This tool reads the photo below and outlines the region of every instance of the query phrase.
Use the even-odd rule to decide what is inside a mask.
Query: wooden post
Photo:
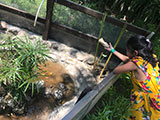
[[[45,28],[43,33],[43,37],[41,37],[45,40],[49,39],[48,38],[49,32],[51,27],[52,17],[53,12],[54,0],[47,0],[47,8],[46,15]]]

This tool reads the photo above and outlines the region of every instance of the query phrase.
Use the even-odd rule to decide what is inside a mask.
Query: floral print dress
[[[131,106],[130,113],[128,117],[129,120],[160,120],[160,75],[159,71],[158,62],[156,66],[156,67],[153,68],[151,64],[142,59],[142,57],[135,57],[137,58],[133,58],[132,60],[145,74],[147,78],[145,79],[147,80],[141,81],[137,80],[134,75],[134,72],[131,72],[131,76],[133,87],[132,91],[131,92]]]

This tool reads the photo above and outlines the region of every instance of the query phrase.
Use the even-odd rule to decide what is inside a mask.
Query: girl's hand
[[[110,42],[108,45],[107,41],[106,43],[103,38],[100,38],[99,41],[104,47],[104,49],[108,50],[108,51],[113,53],[114,51],[115,53],[115,50]]]
[[[109,47],[104,47],[104,49],[109,50],[107,51],[111,52],[111,49],[113,49],[113,47],[111,43],[109,43]]]

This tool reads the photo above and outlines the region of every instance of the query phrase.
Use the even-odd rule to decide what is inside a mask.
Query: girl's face
[[[133,57],[138,55],[138,51],[136,50],[135,49],[132,53],[131,50],[127,49],[126,48],[126,53],[129,58],[133,58]]]
[[[130,53],[132,52],[128,49],[126,49],[126,53],[129,58],[131,58],[135,55],[132,53]]]

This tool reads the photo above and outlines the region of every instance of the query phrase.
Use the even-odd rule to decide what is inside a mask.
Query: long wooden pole
[[[120,40],[126,29],[127,25],[128,24],[124,24],[123,28],[122,29],[116,42],[114,46],[114,50],[116,48]],[[101,71],[100,75],[98,77],[97,82],[100,82],[100,79],[104,71],[110,60],[113,53],[110,53],[110,54],[102,70]]]

